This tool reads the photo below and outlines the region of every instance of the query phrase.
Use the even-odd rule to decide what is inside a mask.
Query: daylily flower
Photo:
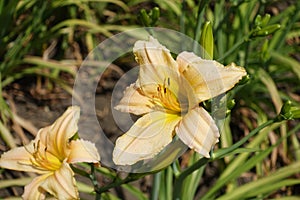
[[[100,157],[94,144],[88,141],[80,139],[71,139],[78,131],[77,123],[80,115],[80,108],[76,106],[72,107],[69,107],[63,115],[55,121],[53,125],[40,129],[35,139],[25,146],[15,148],[3,154],[0,160],[0,167],[14,170],[32,172],[37,173],[41,175],[33,179],[25,188],[22,198],[31,200],[38,199],[44,199],[48,196],[51,195],[59,199],[79,199],[79,195],[74,177],[74,173],[69,164],[81,162],[99,163]]]
[[[184,143],[189,147],[209,159],[209,153],[212,147],[218,142],[219,132],[214,120],[204,108],[199,106],[199,103],[217,96],[231,89],[246,73],[245,69],[237,66],[233,63],[225,67],[216,61],[203,59],[190,52],[183,52],[179,54],[176,60],[173,59],[168,49],[160,44],[156,39],[150,37],[148,41],[137,41],[133,49],[137,61],[140,65],[139,75],[137,81],[126,89],[124,96],[116,107],[119,111],[132,113],[136,115],[142,115],[127,132],[117,139],[115,148],[113,152],[113,161],[118,165],[131,165],[141,160],[152,158],[165,148],[172,140],[175,135]]]

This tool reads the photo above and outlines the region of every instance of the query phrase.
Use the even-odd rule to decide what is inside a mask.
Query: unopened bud
[[[145,9],[141,9],[140,11],[140,15],[138,16],[140,16],[140,20],[142,24],[146,27],[149,27],[150,25],[150,19]]]
[[[160,16],[160,9],[158,7],[154,7],[151,12],[151,18],[152,22],[151,20],[151,26],[154,26],[158,20]]]
[[[272,34],[281,28],[280,24],[273,24],[275,25],[270,25],[266,27],[261,29],[262,30],[257,30],[253,31],[253,34],[252,32],[251,37],[267,36],[268,35]]]
[[[236,104],[234,99],[231,100],[227,102],[227,106],[228,110],[234,109],[233,108],[235,105]]]
[[[200,38],[200,44],[202,47],[203,48],[202,55],[204,59],[213,59],[213,55],[214,43],[213,35],[212,26],[210,21],[207,21],[202,28],[202,30]]]
[[[267,14],[262,18],[261,23],[261,27],[264,27],[268,25],[266,24],[268,24],[271,17],[271,15],[269,14]]]
[[[250,79],[250,77],[247,73],[247,75],[242,77],[242,78],[238,83],[238,85],[243,85],[247,83]]]
[[[277,120],[279,121],[293,119],[293,113],[291,111],[292,106],[292,102],[288,100],[289,101],[286,101],[282,107],[280,112],[278,116],[277,115]]]

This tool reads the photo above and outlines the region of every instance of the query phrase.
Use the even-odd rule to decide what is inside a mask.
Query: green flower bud
[[[277,117],[277,121],[280,121],[293,119],[293,113],[291,111],[292,106],[292,102],[288,100],[289,101],[286,101],[283,105],[279,114]]]
[[[300,108],[293,107],[291,110],[293,110],[291,112],[293,116],[293,119],[300,119]]]
[[[281,28],[281,25],[279,24],[276,24],[268,26],[263,29],[264,30],[269,34],[272,34]]]
[[[227,102],[227,106],[228,110],[234,109],[233,108],[235,105],[236,104],[234,99],[231,100]]]
[[[289,99],[288,101],[286,101],[282,107],[281,112],[280,113],[284,115],[285,114],[290,112],[291,111],[291,107],[292,103]]]
[[[268,36],[266,35],[272,34],[281,28],[280,24],[273,24],[275,25],[270,25],[266,27],[261,29],[262,30],[254,30],[252,34],[251,33],[251,37]]]
[[[152,22],[151,20],[151,26],[154,26],[158,20],[160,16],[160,9],[158,7],[154,7],[151,12],[151,18]]]
[[[262,46],[261,52],[262,51],[261,55],[261,59],[264,61],[266,61],[270,58],[270,54],[268,50],[269,50],[269,41],[270,40],[266,39]]]
[[[261,15],[257,15],[254,22],[256,27],[260,27],[262,22],[261,23],[262,18]]]
[[[261,21],[261,25],[259,26],[264,27],[268,25],[266,24],[268,24],[271,17],[271,15],[270,14],[266,14]]]
[[[203,49],[202,54],[201,54],[204,59],[213,59],[213,54],[214,42],[213,35],[212,26],[210,21],[207,21],[202,28],[202,30],[200,38],[200,45],[201,45]]]
[[[140,10],[139,19],[141,22],[145,27],[149,27],[150,25],[150,18],[145,9],[142,9]]]
[[[243,77],[242,78],[238,83],[238,85],[243,85],[247,83],[250,79],[250,77],[247,73],[247,75]]]

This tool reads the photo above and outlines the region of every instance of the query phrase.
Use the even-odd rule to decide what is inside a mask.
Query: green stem
[[[257,133],[266,127],[276,122],[277,121],[273,119],[264,123],[250,132],[247,136],[243,137],[242,139],[231,146],[230,147],[221,149],[213,153],[212,158],[212,160],[220,159],[221,158],[229,153],[233,152],[235,150],[245,143],[246,142]]]
[[[182,185],[185,178],[196,170],[200,168],[202,166],[208,163],[210,159],[202,157],[204,158],[199,159],[199,160],[184,171],[177,177],[174,184],[173,197],[174,200],[179,200],[181,199],[181,195]]]
[[[124,184],[137,180],[142,177],[143,177],[148,174],[129,174],[125,179],[121,179],[117,177],[113,181],[113,182],[105,186],[100,187],[96,188],[95,187],[95,192],[99,194],[100,196],[101,194],[102,193],[108,191],[110,189],[121,185]]]
[[[91,173],[87,173],[86,171],[82,170],[71,165],[72,170],[76,173],[81,175],[82,176],[86,177],[90,179],[93,185],[95,192],[99,186],[98,182],[96,178],[95,172],[95,168],[94,164],[89,164],[91,168]],[[101,198],[101,194],[98,194],[96,191],[96,195],[95,199],[98,200],[102,199]]]
[[[104,170],[99,170],[99,168],[95,168],[94,164],[90,164],[91,169],[91,173],[89,173],[85,171],[75,167],[71,165],[72,170],[76,173],[86,177],[90,179],[94,187],[94,191],[96,192],[96,200],[100,200],[101,199],[101,195],[102,193],[107,191],[112,188],[137,180],[147,175],[152,174],[150,173],[129,174],[126,178],[122,179],[117,176],[118,175],[113,175]],[[97,180],[96,175],[96,171],[101,172],[99,171],[103,171],[101,173],[105,174],[105,175],[114,180],[109,184],[104,186],[100,186]]]
[[[153,180],[153,185],[150,199],[153,200],[159,199],[158,198],[159,193],[161,178],[161,173],[163,172],[159,172],[155,174],[154,173]]]
[[[165,171],[165,180],[166,188],[165,192],[166,190],[166,194],[167,198],[165,199],[169,199],[171,200],[172,198],[172,194],[173,178],[173,171],[171,166],[169,166]]]
[[[231,54],[237,49],[245,43],[249,41],[249,37],[247,36],[245,37],[238,42],[233,46],[226,52],[225,53],[222,57],[217,59],[218,61],[222,61],[228,56]]]
[[[95,192],[99,186],[98,182],[96,178],[95,172],[95,168],[94,164],[90,164],[91,168],[91,172],[89,176],[90,180],[91,180],[94,187]],[[96,192],[95,200],[100,200],[101,198],[101,194]]]

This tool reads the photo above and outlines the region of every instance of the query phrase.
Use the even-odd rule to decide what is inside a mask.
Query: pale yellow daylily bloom
[[[118,165],[131,165],[141,160],[152,158],[171,142],[175,134],[189,147],[209,159],[209,153],[212,147],[218,142],[219,132],[214,120],[204,108],[199,107],[199,103],[212,98],[225,92],[231,89],[246,73],[245,69],[232,64],[225,67],[216,61],[203,59],[190,52],[183,52],[179,54],[176,60],[173,59],[168,49],[160,44],[156,39],[150,37],[148,41],[137,41],[133,50],[137,61],[140,65],[139,77],[136,82],[128,87],[125,92],[124,96],[116,107],[117,110],[132,113],[136,115],[142,115],[127,132],[117,139],[115,148],[113,152],[113,161]]]
[[[68,108],[63,115],[59,118],[50,126],[41,129],[34,140],[27,145],[15,148],[3,154],[0,159],[0,167],[14,170],[32,172],[37,173],[41,175],[33,179],[25,188],[23,199],[33,200],[36,199],[45,199],[47,195],[51,195],[58,199],[79,199],[78,191],[74,177],[74,173],[69,164],[80,162],[99,163],[100,157],[94,144],[88,141],[80,139],[73,140],[72,138],[78,131],[77,123],[79,119],[80,112],[80,108],[76,106]]]

